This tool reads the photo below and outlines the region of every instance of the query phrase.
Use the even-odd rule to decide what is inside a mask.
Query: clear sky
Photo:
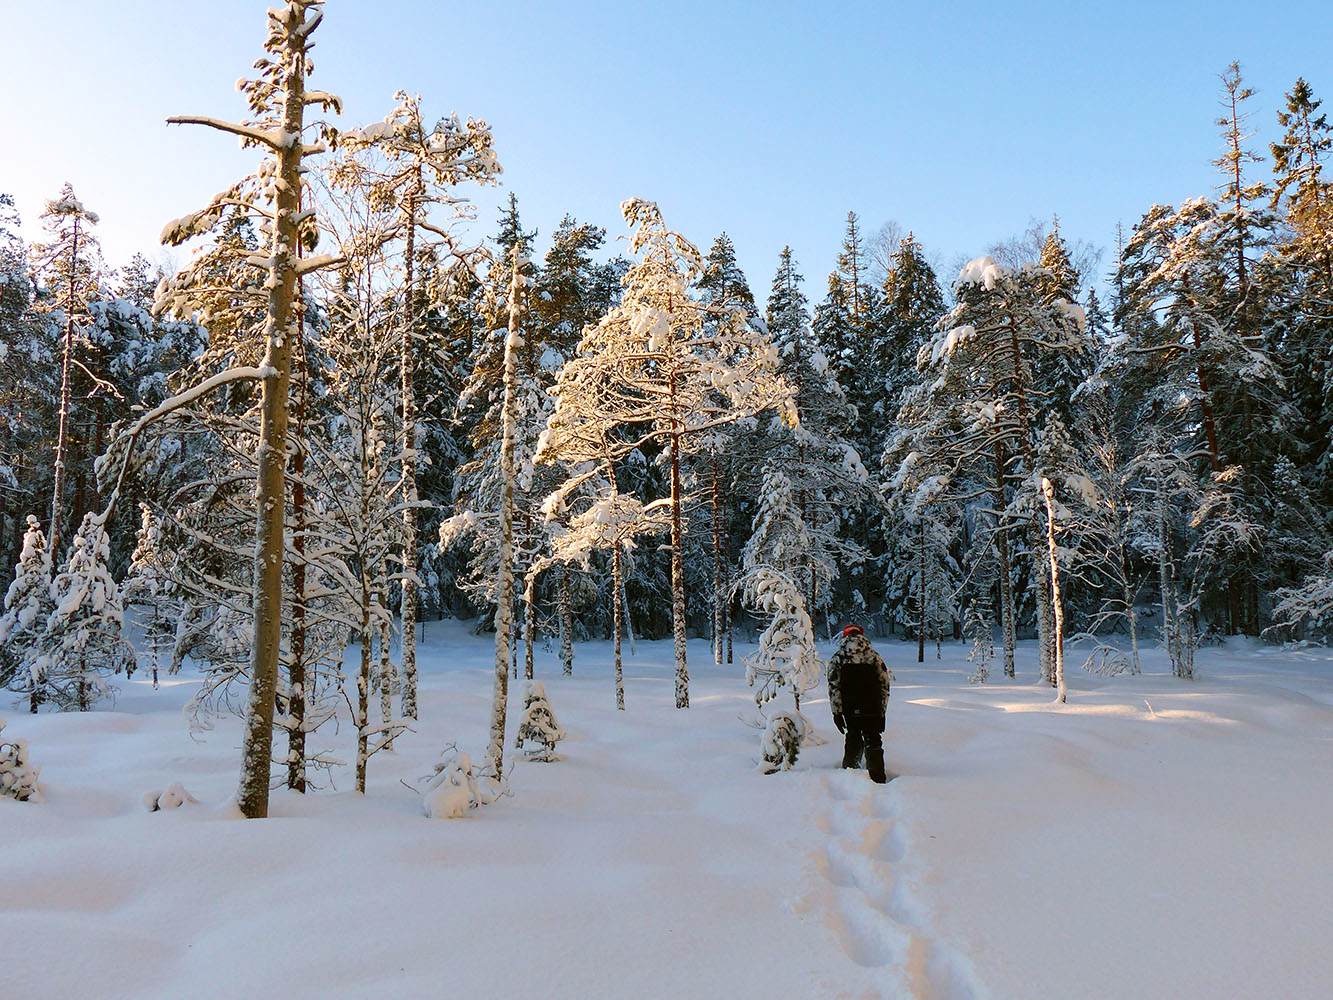
[[[1326,2],[1061,3],[513,2],[440,3],[403,0],[330,0],[316,39],[314,85],[344,97],[346,126],[383,117],[399,87],[421,94],[426,116],[452,111],[490,121],[505,174],[502,191],[477,191],[481,232],[494,232],[495,204],[515,191],[526,226],[549,234],[565,212],[624,233],[617,205],[631,194],[658,200],[669,223],[705,248],[725,228],[762,303],[783,244],[793,246],[813,300],[820,298],[851,208],[869,233],[890,218],[913,230],[940,261],[977,253],[1057,211],[1066,235],[1110,247],[1117,219],[1130,225],[1152,204],[1207,193],[1215,183],[1219,74],[1235,58],[1258,96],[1251,102],[1256,152],[1277,136],[1273,113],[1297,76],[1304,75],[1320,98],[1333,96],[1333,17]],[[100,217],[105,255],[114,266],[140,250],[155,258],[162,223],[197,207],[254,162],[231,138],[200,127],[165,126],[168,114],[244,115],[234,83],[261,53],[265,0],[16,0],[5,5],[0,190],[15,194],[30,237],[42,204],[66,179]]]

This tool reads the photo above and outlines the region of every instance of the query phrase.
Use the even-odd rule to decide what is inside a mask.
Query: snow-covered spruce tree
[[[917,435],[936,465],[961,470],[983,460],[991,463],[1002,532],[1012,525],[1025,525],[1032,566],[1030,575],[1034,588],[1042,679],[1054,681],[1053,615],[1045,540],[1041,524],[1040,470],[1036,452],[1036,434],[1047,397],[1033,382],[1033,366],[1049,352],[1076,352],[1087,349],[1083,308],[1062,298],[1046,301],[1042,284],[1048,273],[1034,266],[1013,271],[984,256],[964,266],[954,287],[958,303],[939,323],[933,341],[922,348],[919,364],[926,377],[935,376],[915,406],[923,421]],[[998,502],[1011,483],[1015,493],[1003,507]],[[966,482],[954,471],[947,481]],[[1006,629],[1006,657],[1011,647]]]
[[[417,354],[428,345],[419,327],[416,265],[418,250],[440,241],[449,252],[455,249],[445,221],[434,218],[431,209],[441,208],[454,217],[468,216],[467,203],[449,193],[453,187],[465,181],[491,182],[501,171],[494,154],[491,132],[486,123],[469,119],[465,125],[456,115],[441,119],[428,128],[420,115],[420,99],[401,91],[394,95],[399,104],[382,122],[343,135],[342,143],[350,149],[371,147],[384,158],[381,162],[350,158],[344,162],[359,173],[358,182],[398,208],[398,225],[391,235],[402,240],[402,280],[399,367],[403,442],[401,475],[404,528],[401,558],[400,610],[402,621],[403,716],[417,718],[416,620],[418,600],[418,469],[417,426],[420,420],[415,382]]]
[[[855,448],[848,441],[855,413],[814,335],[791,248],[783,248],[765,313],[768,329],[780,357],[779,370],[792,389],[799,422],[793,426],[778,418],[769,420],[758,439],[764,455],[755,462],[761,469],[766,461],[779,468],[791,484],[809,545],[798,580],[812,622],[820,606],[827,610],[836,582],[844,568],[861,564],[866,550],[845,535],[845,520],[867,505],[871,497],[870,478]]]
[[[555,751],[556,744],[565,737],[565,732],[559,724],[542,683],[535,680],[528,680],[525,691],[524,712],[517,730],[515,747],[524,750],[524,759],[542,762],[553,762],[561,759]]]
[[[789,770],[794,767],[805,735],[806,725],[802,719],[787,712],[777,712],[768,717],[761,735],[761,761],[759,767],[760,773],[774,773],[781,770]]]
[[[267,816],[273,720],[281,640],[288,403],[292,344],[299,340],[295,306],[297,277],[331,263],[328,257],[297,258],[302,160],[323,151],[323,143],[305,144],[306,108],[314,103],[327,110],[341,105],[330,93],[306,90],[306,79],[311,67],[309,37],[322,19],[322,0],[288,0],[284,7],[269,11],[266,56],[257,62],[258,78],[239,82],[254,118],[240,125],[203,117],[173,117],[170,122],[203,124],[239,136],[244,145],[262,149],[267,154],[257,172],[215,196],[205,209],[170,223],[163,232],[163,242],[175,244],[213,229],[229,206],[240,204],[266,218],[271,242],[269,254],[251,260],[267,271],[268,306],[265,326],[258,470],[250,692],[246,712],[237,805],[248,819]]]
[[[172,553],[166,549],[159,519],[148,504],[141,504],[141,524],[127,574],[122,587],[122,599],[126,608],[139,607],[144,611],[143,636],[151,657],[150,665],[155,691],[159,685],[159,671],[162,651],[173,641],[180,609],[172,594]]]
[[[40,769],[30,763],[27,742],[22,739],[7,739],[2,735],[6,724],[4,718],[0,716],[0,797],[7,797],[22,801],[40,801],[40,792],[37,780]]]
[[[699,437],[691,443],[690,466],[692,474],[708,493],[712,564],[712,597],[711,630],[715,664],[722,664],[728,649],[731,629],[731,604],[728,584],[731,574],[730,544],[735,516],[746,507],[745,499],[754,484],[756,457],[743,445],[756,443],[754,437],[743,421]],[[748,282],[736,259],[734,244],[725,232],[715,239],[705,259],[697,284],[701,299],[711,314],[704,325],[710,334],[734,307],[743,310],[750,324],[760,323]]]
[[[108,564],[110,545],[99,514],[87,513],[70,546],[67,561],[53,580],[51,591],[55,604],[39,642],[45,661],[42,667],[44,697],[63,709],[75,708],[85,712],[109,692],[104,678],[108,674],[132,674],[136,665],[134,650],[122,636],[123,610],[119,591]]]
[[[670,476],[672,612],[677,708],[688,707],[688,670],[686,660],[686,605],[684,563],[684,490],[680,463],[690,438],[770,408],[780,408],[795,422],[788,385],[776,374],[777,357],[766,335],[750,327],[739,307],[727,307],[713,333],[705,325],[711,311],[688,293],[689,284],[699,273],[703,262],[696,247],[681,235],[667,229],[656,203],[631,198],[621,206],[627,222],[636,227],[630,249],[639,257],[625,277],[622,302],[585,334],[578,355],[562,369],[551,425],[586,422],[623,429],[625,439],[617,445],[614,458],[622,458],[650,440],[665,447]],[[595,394],[573,410],[575,395],[582,390]]]
[[[91,230],[99,221],[98,215],[85,207],[75,195],[71,185],[65,184],[59,198],[47,202],[42,215],[43,223],[51,237],[48,243],[34,245],[32,257],[34,271],[50,291],[52,305],[63,314],[59,419],[54,449],[49,547],[53,559],[58,558],[63,538],[70,441],[74,369],[76,365],[86,371],[76,357],[76,332],[88,323],[88,305],[98,292],[98,241]]]
[[[737,584],[749,605],[766,621],[755,652],[746,658],[747,681],[755,690],[756,703],[761,705],[776,696],[782,685],[792,688],[795,710],[799,715],[801,695],[816,685],[824,665],[818,654],[813,626],[802,594],[801,582],[808,565],[811,542],[792,483],[780,469],[771,465],[765,469],[753,531],[743,553],[743,575]]]
[[[5,672],[5,683],[11,690],[28,692],[30,712],[36,713],[43,698],[45,660],[39,642],[54,606],[51,595],[52,563],[49,549],[36,517],[29,515],[14,579],[9,586],[4,601],[4,614],[0,618],[0,666]]]

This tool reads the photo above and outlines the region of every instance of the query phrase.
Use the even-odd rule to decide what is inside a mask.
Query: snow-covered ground
[[[423,654],[422,722],[370,765],[370,794],[357,797],[346,773],[307,798],[276,792],[270,821],[242,822],[225,807],[237,781],[239,724],[229,718],[197,743],[180,712],[195,684],[177,677],[156,693],[139,677],[124,683],[113,711],[32,717],[10,708],[5,735],[27,738],[44,787],[43,803],[0,802],[0,996],[39,1000],[238,997],[713,998],[928,997],[941,998],[1326,998],[1332,989],[1333,652],[1239,644],[1200,651],[1200,681],[1173,681],[1150,653],[1147,676],[1100,679],[1074,675],[1069,706],[1052,706],[1050,689],[1032,684],[1034,650],[1020,649],[1020,681],[970,686],[961,646],[917,666],[914,645],[878,642],[896,675],[886,743],[888,766],[902,775],[883,788],[835,767],[841,752],[821,694],[804,706],[829,744],[806,749],[794,773],[757,774],[758,734],[740,720],[755,715],[741,665],[714,667],[705,642],[691,642],[692,708],[672,709],[670,642],[642,643],[627,668],[627,712],[615,712],[607,643],[580,644],[572,679],[544,649],[537,668],[567,735],[558,764],[517,763],[510,797],[453,822],[425,820],[416,791],[445,742],[482,755],[490,694],[489,643],[454,623],[430,624]],[[180,780],[201,804],[148,814],[142,796]],[[346,726],[331,739],[350,760],[353,732]]]

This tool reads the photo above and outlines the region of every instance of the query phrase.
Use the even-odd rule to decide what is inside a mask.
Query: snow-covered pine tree
[[[1087,349],[1083,308],[1062,298],[1046,301],[1042,284],[1048,273],[1032,266],[1013,271],[984,256],[964,266],[955,285],[956,305],[939,323],[933,340],[922,348],[918,365],[929,382],[911,404],[918,415],[916,437],[920,445],[906,454],[928,455],[933,466],[953,469],[947,481],[962,484],[968,480],[957,472],[982,460],[991,463],[1001,533],[1011,525],[1025,525],[1032,570],[1042,678],[1053,678],[1054,658],[1049,568],[1041,523],[1040,478],[1036,450],[1036,434],[1047,397],[1034,383],[1033,366],[1050,352],[1077,352]],[[1002,582],[1007,571],[1007,551],[1001,550]],[[1006,627],[1006,662],[1013,645]],[[1004,492],[1010,484],[1015,488],[1011,499]]]
[[[558,722],[542,681],[528,680],[525,690],[524,712],[517,730],[515,747],[524,750],[524,759],[542,762],[553,762],[562,758],[555,752],[556,744],[565,737],[565,732]]]
[[[749,326],[740,308],[728,308],[714,333],[705,328],[710,311],[687,292],[703,265],[697,248],[681,235],[667,229],[656,203],[631,198],[621,206],[627,222],[636,227],[630,248],[639,258],[625,277],[622,302],[585,334],[578,355],[563,367],[557,389],[558,402],[551,426],[563,424],[577,437],[579,424],[588,423],[604,434],[607,427],[621,427],[629,439],[617,445],[614,458],[623,458],[647,442],[658,442],[665,448],[670,474],[672,611],[677,707],[688,707],[688,672],[685,649],[684,504],[681,457],[691,435],[699,435],[773,407],[791,412],[790,390],[776,373],[777,357],[766,335]],[[593,397],[572,410],[574,398],[589,394]]]
[[[858,565],[866,559],[865,550],[846,534],[845,523],[871,501],[870,478],[854,446],[849,441],[855,413],[814,333],[790,247],[782,251],[765,312],[769,334],[780,356],[779,370],[792,389],[799,420],[793,427],[779,419],[768,420],[759,441],[764,454],[755,464],[773,463],[791,484],[809,547],[797,579],[812,622],[821,607],[828,609],[835,583],[845,568]]]
[[[87,513],[70,546],[67,560],[52,582],[51,592],[55,607],[47,619],[39,644],[45,661],[42,666],[44,698],[64,710],[74,708],[85,712],[110,692],[104,677],[109,674],[132,674],[137,664],[133,647],[122,637],[123,611],[119,590],[108,567],[109,541],[99,515]]]
[[[40,769],[30,763],[27,742],[20,738],[4,739],[3,732],[6,724],[4,718],[0,716],[0,797],[7,797],[22,801],[40,801],[40,791],[37,780]]]
[[[781,686],[791,687],[796,711],[799,715],[801,695],[816,685],[824,664],[817,651],[813,626],[802,593],[802,580],[809,565],[811,542],[792,483],[780,468],[770,464],[765,470],[752,534],[745,547],[743,558],[744,574],[737,584],[746,601],[765,622],[756,651],[746,658],[747,679],[760,705],[776,696]]]
[[[449,189],[465,181],[492,182],[501,171],[494,154],[491,131],[485,122],[469,119],[465,125],[456,115],[441,119],[428,129],[421,116],[419,99],[400,91],[394,96],[399,105],[381,122],[343,135],[342,144],[352,150],[372,148],[384,159],[378,162],[350,157],[342,162],[357,175],[354,182],[373,189],[376,196],[398,207],[398,224],[389,235],[403,240],[399,370],[401,388],[403,544],[401,555],[400,611],[402,618],[403,715],[414,720],[417,716],[416,621],[418,598],[418,470],[417,425],[421,418],[417,405],[416,374],[417,355],[427,344],[419,329],[416,265],[419,239],[427,244],[440,239],[451,254],[459,253],[448,230],[431,217],[431,209],[440,206],[455,216],[468,215],[467,202],[452,195]]]
[[[159,670],[162,653],[174,640],[180,609],[172,594],[172,553],[166,549],[160,523],[151,506],[141,503],[141,524],[127,574],[122,587],[122,599],[126,608],[138,607],[144,610],[143,637],[149,651],[154,690],[159,687]]]
[[[39,644],[48,619],[55,606],[51,595],[52,563],[49,549],[36,516],[29,515],[14,579],[7,590],[0,625],[0,665],[4,672],[5,685],[12,690],[28,692],[30,712],[35,713],[43,699],[45,657]]]
[[[241,205],[267,219],[271,253],[257,262],[268,272],[268,299],[261,381],[261,430],[256,452],[258,459],[250,693],[246,710],[238,804],[246,818],[267,816],[271,746],[281,640],[286,493],[284,475],[287,450],[288,398],[293,344],[300,340],[295,311],[297,278],[332,262],[327,256],[298,259],[303,160],[324,150],[323,143],[305,144],[307,106],[340,109],[340,101],[328,92],[306,90],[311,34],[322,20],[322,0],[288,0],[284,7],[268,12],[267,57],[257,61],[258,78],[239,82],[254,118],[240,125],[200,116],[173,117],[170,122],[201,124],[239,136],[244,146],[261,148],[266,155],[257,172],[218,194],[206,208],[167,225],[162,240],[175,245],[212,229],[230,206]]]
[[[58,198],[48,201],[42,214],[43,225],[51,236],[48,243],[34,245],[32,255],[33,269],[49,290],[51,305],[63,314],[59,318],[63,327],[58,427],[54,447],[49,547],[53,559],[58,558],[63,540],[75,372],[76,364],[85,374],[91,374],[76,358],[76,332],[88,324],[88,304],[98,294],[99,274],[98,242],[92,230],[100,219],[76,197],[71,185],[65,184]]]

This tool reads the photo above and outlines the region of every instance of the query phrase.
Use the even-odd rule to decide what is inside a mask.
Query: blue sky
[[[974,255],[1057,211],[1068,236],[1111,246],[1117,219],[1130,226],[1151,204],[1206,193],[1215,184],[1219,74],[1236,58],[1257,95],[1251,104],[1257,152],[1276,136],[1274,111],[1298,74],[1322,97],[1333,94],[1332,25],[1327,4],[1163,3],[962,4],[940,3],[430,3],[401,0],[330,0],[317,39],[315,84],[346,99],[345,125],[381,118],[399,87],[421,94],[427,116],[449,111],[490,121],[505,174],[503,190],[476,192],[483,232],[494,231],[495,205],[514,190],[527,226],[549,234],[565,212],[622,233],[617,205],[631,194],[658,200],[670,224],[704,247],[724,228],[732,237],[759,301],[764,300],[781,246],[791,243],[807,279],[807,295],[819,299],[851,208],[869,233],[890,218],[911,229],[941,261]],[[101,233],[108,262],[121,264],[137,249],[155,256],[162,223],[196,207],[253,163],[230,138],[196,127],[167,127],[165,117],[186,112],[238,118],[245,110],[232,84],[261,52],[265,0],[66,0],[58,5],[17,3],[5,14],[8,42],[0,68],[5,140],[0,147],[0,190],[14,193],[32,236],[40,206],[66,179],[102,218]]]

